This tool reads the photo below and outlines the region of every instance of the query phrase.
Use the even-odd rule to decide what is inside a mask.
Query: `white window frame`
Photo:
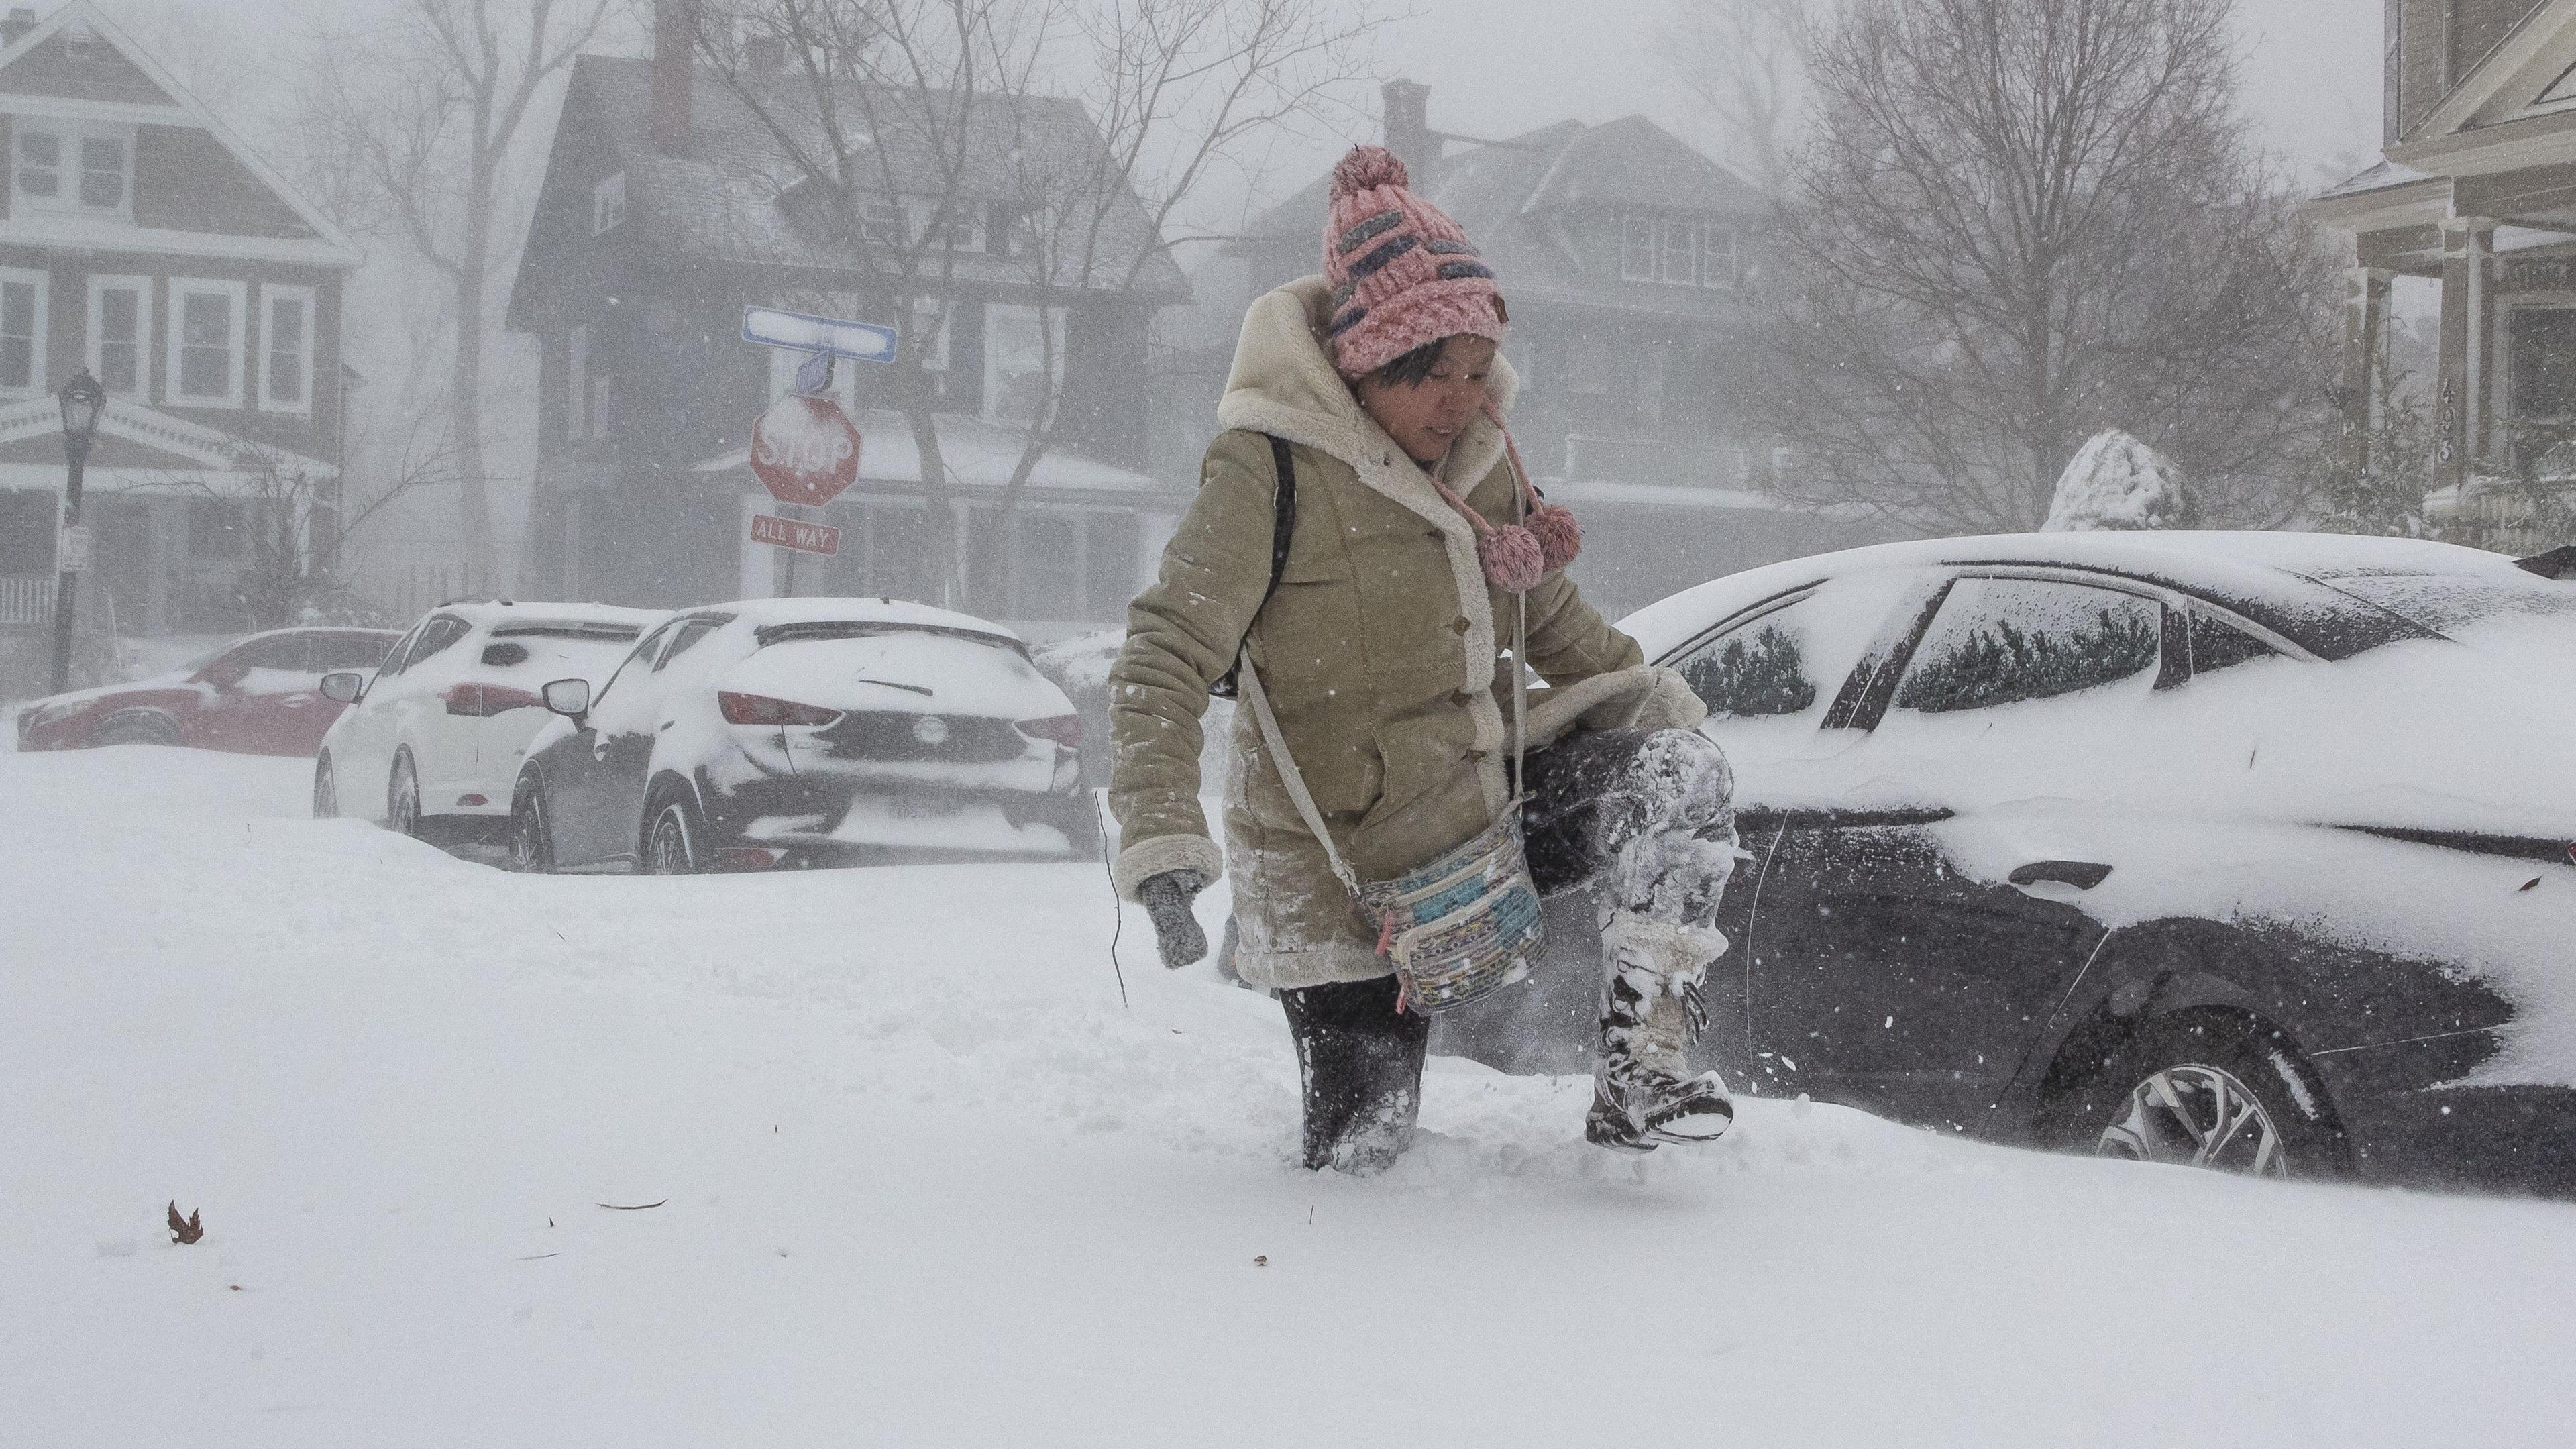
[[[244,395],[244,374],[247,356],[248,288],[247,281],[176,277],[169,278],[163,399],[167,407],[240,408]],[[186,301],[192,296],[218,296],[228,301],[230,312],[229,390],[223,396],[186,394],[181,390]]]
[[[577,443],[585,441],[589,400],[587,358],[587,327],[575,324],[567,330],[567,367],[564,397],[564,437],[566,442]]]
[[[31,286],[33,294],[29,381],[25,386],[0,386],[0,396],[15,398],[44,397],[49,391],[47,344],[49,333],[49,273],[40,269],[0,268],[0,283],[21,282]]]
[[[261,411],[300,415],[311,414],[315,360],[317,290],[311,286],[263,283],[260,289],[260,326],[256,365],[258,406]],[[303,328],[299,398],[292,399],[274,398],[270,389],[275,317],[274,301],[293,300],[302,302]]]
[[[1003,418],[996,411],[999,377],[999,350],[995,345],[996,332],[1002,316],[1018,313],[1037,314],[1038,308],[1028,303],[987,303],[984,309],[984,387],[979,413],[986,421],[1025,427],[1026,420]],[[1050,306],[1054,344],[1047,357],[1049,394],[1056,408],[1062,405],[1064,367],[1068,349],[1067,308]]]
[[[619,227],[625,219],[627,202],[627,175],[622,169],[596,183],[593,192],[591,226],[592,236],[602,235]]]
[[[136,293],[137,303],[133,335],[128,339],[135,350],[135,386],[132,390],[106,389],[110,396],[148,402],[152,380],[149,341],[150,324],[154,297],[152,276],[140,274],[121,275],[92,275],[86,279],[85,361],[90,374],[104,385],[103,344],[109,340],[104,333],[103,293],[117,289]]]
[[[1702,232],[1700,285],[1706,288],[1724,290],[1735,288],[1739,283],[1738,229],[1729,223],[1712,220],[1703,223]]]
[[[66,120],[48,116],[21,114],[15,118],[8,154],[12,215],[27,211],[107,217],[131,222],[136,186],[136,128],[130,125]],[[113,140],[119,145],[122,156],[122,182],[119,202],[112,206],[92,206],[81,203],[80,193],[84,171],[81,156],[84,140]],[[56,193],[50,197],[30,194],[20,187],[20,143],[29,134],[49,135],[57,139]]]
[[[1620,218],[1619,252],[1621,280],[1652,282],[1655,278],[1660,245],[1658,218],[1646,213],[1621,213]],[[1642,250],[1642,271],[1635,261]],[[1643,234],[1642,246],[1639,240],[1640,228]]]
[[[1657,228],[1658,279],[1666,285],[1693,286],[1699,282],[1700,228],[1696,222],[1687,218],[1667,216],[1660,219]]]
[[[932,297],[915,297],[912,302],[917,339],[918,366],[925,372],[945,372],[949,367],[953,326],[957,304]],[[938,322],[936,330],[922,338],[921,331],[933,316]]]
[[[597,373],[591,379],[587,425],[589,434],[594,440],[605,439],[612,435],[616,401],[613,374]]]

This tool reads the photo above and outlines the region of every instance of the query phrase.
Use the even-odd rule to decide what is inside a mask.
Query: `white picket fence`
[[[51,621],[58,580],[52,575],[26,577],[0,577],[0,626],[24,626],[42,624]]]

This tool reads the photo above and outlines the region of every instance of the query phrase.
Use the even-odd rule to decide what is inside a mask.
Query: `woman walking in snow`
[[[1207,951],[1189,902],[1232,863],[1239,975],[1283,1001],[1304,1080],[1306,1166],[1380,1171],[1411,1141],[1429,1023],[1403,996],[1380,931],[1341,880],[1399,877],[1488,830],[1512,805],[1513,629],[1526,628],[1526,663],[1550,686],[1529,716],[1527,763],[1526,836],[1531,873],[1545,893],[1601,881],[1607,898],[1596,1094],[1584,1131],[1591,1142],[1629,1152],[1717,1137],[1732,1120],[1731,1100],[1715,1072],[1691,1076],[1681,1051],[1701,1019],[1699,981],[1727,943],[1711,923],[1736,856],[1729,771],[1716,746],[1690,728],[1706,711],[1673,671],[1645,668],[1639,645],[1601,620],[1562,572],[1579,538],[1564,513],[1538,504],[1501,424],[1516,383],[1499,351],[1508,315],[1497,281],[1454,221],[1416,193],[1395,156],[1363,145],[1335,167],[1324,239],[1324,272],[1260,297],[1247,312],[1196,500],[1163,555],[1158,581],[1137,598],[1111,684],[1117,891],[1148,906],[1166,966],[1189,965]],[[1240,660],[1266,698],[1292,769],[1283,776],[1251,708],[1236,711],[1222,861],[1200,809],[1201,715]]]

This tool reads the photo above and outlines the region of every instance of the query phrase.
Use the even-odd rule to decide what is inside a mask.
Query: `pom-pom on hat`
[[[1502,341],[1506,314],[1494,277],[1454,219],[1411,191],[1404,163],[1381,146],[1355,146],[1333,169],[1324,238],[1324,275],[1331,288],[1330,350],[1338,373],[1355,381],[1423,344],[1461,334]]]

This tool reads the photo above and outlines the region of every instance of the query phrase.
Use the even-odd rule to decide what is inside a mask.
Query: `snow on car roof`
[[[746,600],[702,606],[687,613],[725,613],[756,628],[785,624],[837,622],[882,623],[978,632],[1018,643],[1020,637],[1009,628],[985,619],[928,605],[876,597],[801,597]]]
[[[2414,575],[2487,581],[2518,590],[2536,581],[2502,555],[2440,542],[2334,534],[2244,531],[2135,530],[1964,536],[1871,545],[1756,567],[1684,590],[1630,614],[1620,623],[1654,658],[1724,614],[1775,594],[1832,577],[1869,571],[1974,563],[2054,564],[2139,574],[2228,598],[2277,597],[2290,584],[2321,594],[2318,583],[2364,576]]]
[[[478,626],[505,622],[527,624],[557,621],[572,623],[609,623],[636,626],[639,630],[668,616],[669,610],[635,608],[590,602],[484,600],[460,600],[441,605],[429,612],[450,614]]]

